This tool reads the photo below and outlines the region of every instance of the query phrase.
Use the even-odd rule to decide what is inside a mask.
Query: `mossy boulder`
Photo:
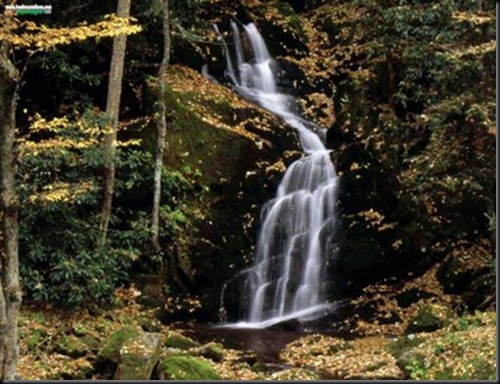
[[[120,362],[120,350],[124,343],[142,334],[143,332],[139,327],[129,326],[125,326],[112,333],[110,337],[108,338],[99,352],[97,358],[102,362],[109,362],[117,364]]]
[[[70,335],[64,335],[57,340],[55,346],[55,350],[59,353],[68,356],[76,358],[84,356],[90,351],[89,345],[81,338],[76,336]]]
[[[442,328],[450,323],[450,317],[452,314],[451,310],[442,305],[429,303],[425,303],[420,306],[417,313],[408,321],[408,324],[405,333],[410,334],[425,332],[432,332],[441,328]]]
[[[173,348],[183,350],[187,350],[195,347],[199,347],[200,343],[178,332],[174,331],[169,331],[167,337],[165,344],[165,347],[169,348]]]
[[[143,333],[143,334],[125,341],[120,349],[120,362],[114,376],[114,380],[149,380],[151,376],[152,372],[158,361],[161,349],[161,335],[158,333]]]
[[[215,342],[211,342],[206,344],[205,344],[200,347],[196,349],[195,353],[199,355],[209,359],[213,361],[218,362],[222,361],[224,356],[224,349],[222,344],[220,343]]]
[[[161,361],[158,367],[158,376],[160,380],[221,380],[221,377],[213,368],[208,360],[199,357],[176,355],[172,355]]]

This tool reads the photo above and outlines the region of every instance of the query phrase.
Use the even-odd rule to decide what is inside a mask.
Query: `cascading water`
[[[235,22],[230,25],[233,32],[236,62],[234,66],[227,46],[221,34],[219,35],[225,51],[227,63],[227,74],[240,94],[282,118],[289,125],[297,130],[305,156],[291,164],[280,183],[276,196],[262,208],[262,221],[252,267],[242,272],[247,274],[246,288],[249,301],[247,320],[233,325],[243,327],[263,328],[288,319],[306,316],[330,306],[322,301],[322,291],[324,280],[324,268],[330,240],[335,229],[335,208],[337,176],[329,153],[319,136],[325,134],[323,129],[297,115],[292,110],[293,98],[279,92],[275,74],[276,63],[270,55],[264,40],[253,23],[244,26],[244,32],[251,48],[251,58],[246,61],[240,32]]]

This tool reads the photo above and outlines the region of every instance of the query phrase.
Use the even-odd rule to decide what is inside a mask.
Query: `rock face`
[[[251,254],[261,206],[272,197],[287,164],[300,155],[299,148],[295,131],[269,113],[242,99],[229,89],[212,82],[189,68],[173,66],[170,71],[166,96],[172,122],[166,144],[165,164],[171,171],[191,172],[193,184],[199,186],[199,193],[185,203],[184,210],[190,225],[179,231],[175,249],[170,250],[176,282],[185,288],[201,295],[206,308],[213,314],[217,313],[222,285],[246,264]],[[237,304],[238,296],[228,295],[229,310]]]

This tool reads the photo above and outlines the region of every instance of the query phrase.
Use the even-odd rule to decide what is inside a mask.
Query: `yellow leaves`
[[[94,190],[96,187],[94,183],[90,181],[82,181],[84,182],[71,184],[66,182],[57,182],[44,186],[40,192],[35,195],[31,195],[28,199],[28,202],[34,204],[38,203],[47,204],[61,202],[72,202],[84,195]]]
[[[402,373],[395,363],[394,358],[384,349],[388,339],[380,338],[366,338],[348,341],[339,338],[317,335],[306,336],[287,345],[281,354],[282,359],[296,367],[313,367],[328,371],[332,375],[345,379],[355,379],[360,377],[373,379],[390,377],[395,378],[402,378]]]
[[[463,61],[465,56],[480,57],[486,54],[490,53],[494,53],[496,50],[496,40],[490,40],[490,41],[480,44],[466,47],[462,47],[444,52],[440,54],[447,59],[451,61]]]
[[[8,42],[16,47],[43,50],[48,50],[60,45],[65,45],[93,38],[98,39],[105,37],[113,37],[124,34],[129,35],[138,33],[142,31],[142,27],[135,24],[137,20],[133,18],[120,18],[113,14],[104,16],[104,20],[90,25],[83,23],[75,27],[50,28],[44,25],[39,25],[30,21],[22,22],[12,19],[6,22],[5,19],[0,22],[0,40]]]
[[[372,209],[364,211],[357,213],[362,216],[368,221],[374,222],[376,224],[380,224],[384,218],[384,216],[378,212]]]
[[[451,16],[457,21],[467,22],[468,23],[475,26],[491,23],[494,24],[495,22],[495,16],[487,16],[483,14],[474,13],[470,12],[455,11]]]

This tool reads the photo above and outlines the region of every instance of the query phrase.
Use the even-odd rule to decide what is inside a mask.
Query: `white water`
[[[328,151],[319,136],[324,134],[324,130],[294,113],[291,108],[294,102],[292,97],[279,92],[275,74],[276,63],[270,55],[263,39],[254,24],[244,25],[244,34],[251,48],[251,52],[243,51],[242,36],[236,24],[232,22],[236,66],[234,65],[224,39],[219,35],[226,54],[227,74],[239,93],[284,119],[287,124],[297,130],[305,156],[291,164],[280,183],[276,196],[262,208],[262,221],[252,267],[244,271],[248,276],[246,293],[249,299],[248,314],[246,320],[229,326],[244,328],[264,328],[286,320],[308,316],[330,307],[322,301],[327,247],[335,227],[335,204],[337,184],[337,176]]]

